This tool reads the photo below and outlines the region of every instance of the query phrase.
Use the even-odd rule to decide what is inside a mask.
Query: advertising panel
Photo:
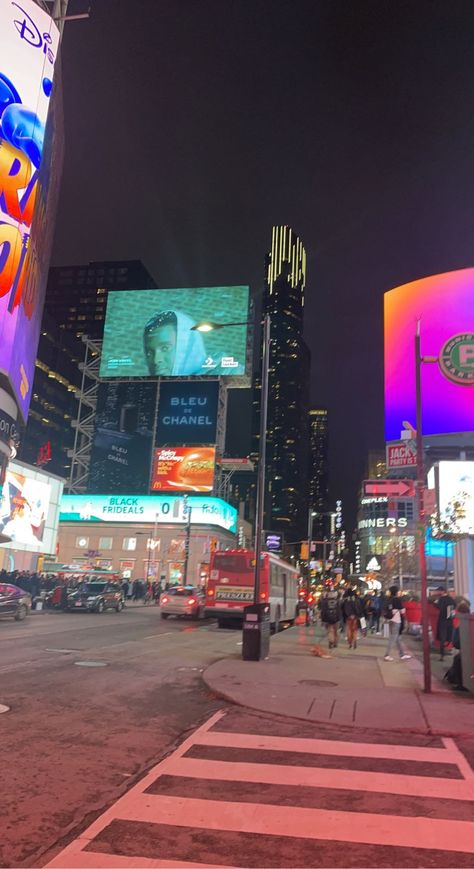
[[[177,491],[200,492],[212,492],[214,483],[215,463],[215,447],[167,447],[156,449],[154,458],[151,482],[151,491]]]
[[[184,497],[168,495],[128,496],[104,495],[64,495],[61,502],[60,521],[136,523],[161,523],[183,526],[188,522],[184,512]],[[188,504],[192,509],[192,524],[205,524],[218,526],[235,533],[237,526],[237,510],[225,501],[216,497],[193,496],[188,499]]]
[[[385,441],[398,440],[405,421],[416,429],[416,400],[414,342],[417,320],[421,319],[421,355],[439,357],[440,364],[422,364],[423,432],[425,436],[474,431],[474,398],[471,380],[466,374],[474,365],[474,356],[466,339],[474,330],[474,267],[432,276],[403,285],[384,294],[385,343]],[[446,371],[462,375],[457,381],[446,376]]]
[[[22,463],[11,461],[7,469],[5,482],[2,489],[0,505],[0,531],[12,539],[3,545],[4,548],[49,553],[55,553],[59,507],[63,486],[61,480]]]
[[[439,527],[441,531],[455,535],[474,534],[474,461],[440,461],[438,467],[439,505]]]
[[[59,44],[59,32],[49,15],[31,0],[24,0],[20,3],[9,0],[0,0],[0,318],[0,373],[11,385],[23,417],[27,415],[32,385],[52,233],[48,211],[48,196],[53,146],[51,125],[46,123],[53,85],[54,68]]]
[[[100,383],[97,402],[96,427],[90,465],[89,484],[89,491],[95,493],[106,491],[113,491],[117,493],[148,493],[153,443],[153,430],[156,407],[157,383],[143,382]]]
[[[283,538],[282,534],[269,532],[265,532],[265,538],[264,547],[267,551],[272,552],[280,553],[282,550],[283,542]]]
[[[155,445],[162,446],[172,444],[176,446],[210,444],[215,443],[216,437],[219,381],[206,382],[166,381],[160,384]]]
[[[109,292],[108,297],[100,371],[101,377],[137,377],[232,376],[246,374],[247,325],[249,306],[249,288],[244,286]],[[203,321],[217,324],[235,324],[203,333],[192,328]]]

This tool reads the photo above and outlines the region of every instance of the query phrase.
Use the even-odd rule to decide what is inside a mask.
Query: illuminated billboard
[[[431,488],[435,482],[438,493],[438,516],[436,524],[436,530],[453,535],[474,534],[474,461],[440,461],[430,473],[428,478]]]
[[[191,383],[186,381],[165,381],[160,384],[155,442],[157,446],[163,446],[171,444],[177,446],[210,444],[215,443],[216,437],[219,386],[218,381],[195,381]]]
[[[23,463],[12,461],[7,468],[5,481],[1,492],[0,509],[0,531],[11,538],[11,542],[4,543],[2,548],[40,552],[51,554],[55,553],[60,498],[62,497],[63,484],[60,479]]]
[[[51,186],[51,167],[56,147],[56,141],[51,119],[46,124],[53,86],[54,67],[59,43],[59,32],[50,16],[31,0],[24,0],[20,3],[9,0],[0,0],[0,325],[0,374],[10,386],[16,398],[21,414],[26,418],[30,400],[52,234],[50,207]]]
[[[157,391],[157,383],[131,381],[133,382],[113,382],[101,383],[98,391],[95,432],[90,464],[88,491],[97,493],[108,491],[123,493],[147,494],[149,490],[150,471],[152,462],[153,432],[156,409]]]
[[[214,484],[215,462],[215,447],[164,447],[155,450],[150,490],[154,492],[161,491],[211,492]]]
[[[184,496],[173,495],[124,496],[110,495],[64,495],[61,502],[60,522],[108,522],[137,524],[150,523],[160,523],[184,526],[187,522],[187,516],[184,512]],[[191,508],[191,517],[192,523],[217,526],[234,533],[237,528],[237,510],[225,501],[219,498],[194,495],[188,498],[188,504]]]
[[[416,408],[414,342],[417,320],[421,318],[421,352],[423,356],[440,357],[440,363],[422,363],[423,435],[428,436],[474,431],[474,388],[469,385],[469,379],[455,381],[445,376],[448,370],[462,370],[469,361],[468,347],[458,347],[460,337],[474,332],[474,268],[427,277],[393,289],[384,295],[385,345],[384,355],[385,367],[385,437],[388,442],[398,440],[405,420],[416,429]]]
[[[244,286],[182,289],[117,291],[108,294],[100,372],[101,377],[136,377],[231,376],[242,375],[246,372],[247,326],[249,306],[249,288]],[[231,325],[203,333],[192,329],[195,325],[204,322],[219,324],[233,323],[242,325]]]

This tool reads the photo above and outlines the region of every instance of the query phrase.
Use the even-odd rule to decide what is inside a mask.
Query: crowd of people
[[[362,594],[356,589],[337,590],[333,583],[329,583],[318,601],[321,621],[327,632],[329,650],[337,647],[341,634],[345,634],[349,649],[357,649],[358,636],[370,633],[380,635],[382,626],[386,626],[387,645],[384,660],[392,663],[396,651],[402,660],[407,660],[411,657],[405,649],[402,638],[407,623],[406,608],[400,589],[395,585],[391,586],[385,594],[378,592]],[[471,611],[467,601],[456,602],[446,589],[440,587],[433,602],[438,610],[438,617],[435,637],[439,644],[440,660],[444,660],[447,646],[451,644],[459,650],[459,630],[456,623],[456,614]]]
[[[107,577],[72,575],[61,576],[56,574],[47,574],[35,572],[17,570],[8,572],[4,568],[0,572],[0,582],[14,585],[21,588],[30,594],[33,602],[37,599],[45,598],[54,606],[59,606],[61,601],[65,599],[65,594],[60,592],[76,589],[80,585],[88,581],[101,581]],[[158,581],[148,582],[142,578],[131,581],[124,579],[119,583],[122,591],[124,601],[134,601],[146,604],[152,602],[158,604],[163,591],[168,590],[169,584],[163,585]]]

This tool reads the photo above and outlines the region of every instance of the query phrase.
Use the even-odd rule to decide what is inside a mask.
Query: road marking
[[[449,738],[443,738],[443,743],[446,749],[455,760],[454,760],[464,778],[467,780],[474,781],[474,773],[464,755],[460,752],[453,739]]]
[[[311,787],[328,791],[347,790],[388,795],[446,800],[474,800],[474,776],[469,764],[452,740],[443,740],[443,748],[417,747],[407,745],[362,743],[336,740],[295,738],[243,733],[211,729],[227,714],[223,710],[213,716],[192,734],[170,755],[158,764],[99,818],[74,842],[52,860],[47,866],[69,869],[100,867],[123,869],[130,867],[204,867],[210,864],[163,859],[163,852],[159,850],[159,858],[151,859],[135,854],[128,857],[90,850],[96,838],[114,821],[174,826],[178,840],[180,827],[202,831],[233,832],[310,840],[356,843],[360,845],[447,851],[473,854],[474,821],[397,814],[338,810],[257,802],[177,796],[166,793],[146,793],[147,789],[163,776],[185,777],[204,782],[221,781],[221,786],[212,797],[223,793],[222,781],[234,785],[240,782],[282,786]],[[241,749],[243,759],[249,749],[270,749],[285,753],[323,754],[347,758],[347,768],[322,768],[282,764],[200,759],[186,755],[193,746]],[[351,770],[350,757],[364,757],[375,761],[388,758],[403,761],[455,764],[463,775],[461,779],[442,778],[434,765],[432,775],[422,776]],[[158,833],[150,832],[150,841],[155,843]]]
[[[255,804],[176,797],[169,795],[148,795],[136,796],[126,804],[122,803],[117,809],[115,817],[120,820],[139,821],[147,823],[197,827],[206,830],[221,830],[311,839],[398,846],[412,848],[433,848],[455,852],[471,852],[474,840],[474,822],[393,815],[384,815],[361,812],[355,817],[353,812],[271,805],[259,806],[260,812]]]
[[[386,793],[397,795],[453,799],[465,801],[474,799],[474,789],[470,783],[462,779],[450,779],[346,769],[339,769],[258,763],[232,762],[194,758],[190,757],[175,760],[172,767],[166,769],[166,774],[217,780],[252,782],[267,784],[316,787],[363,792]]]
[[[311,739],[232,733],[221,731],[207,731],[198,735],[195,739],[195,743],[211,746],[248,749],[262,749],[313,754],[324,754],[334,756],[349,756],[354,757],[385,758],[400,760],[450,763],[457,764],[457,753],[455,759],[451,749],[443,748],[427,748],[402,745],[347,742],[319,739]]]
[[[169,636],[175,633],[176,632],[164,632],[159,634],[151,635],[147,636],[142,639],[146,640],[163,637],[165,636]]]
[[[10,709],[11,708],[3,704],[0,704],[0,714],[8,712]]]

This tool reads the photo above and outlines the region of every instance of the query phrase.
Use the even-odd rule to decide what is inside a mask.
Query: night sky
[[[383,446],[382,294],[385,289],[432,273],[473,265],[473,246],[474,4],[471,0],[134,0],[93,0],[91,19],[67,24],[63,45],[63,72],[66,127],[66,155],[52,264],[71,264],[103,259],[142,259],[161,287],[249,283],[254,293],[261,292],[272,224],[289,224],[301,237],[308,253],[305,335],[312,351],[311,401],[329,407],[331,447],[330,468],[332,497],[343,497],[350,524],[368,449]],[[87,0],[72,0],[69,11],[83,11]]]

